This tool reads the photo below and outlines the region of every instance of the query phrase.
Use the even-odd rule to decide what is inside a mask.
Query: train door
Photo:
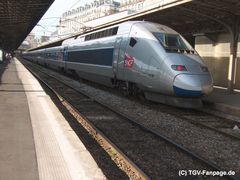
[[[113,65],[112,63],[114,77],[117,77],[118,68],[118,64],[120,59],[120,50],[122,41],[122,37],[117,38],[115,41],[114,48],[113,61]]]
[[[65,71],[67,69],[66,65],[67,66],[66,62],[68,58],[68,48],[66,45],[63,49],[63,53],[62,51],[63,55],[62,53],[63,57],[62,59],[63,61],[63,65],[64,63],[63,67]]]

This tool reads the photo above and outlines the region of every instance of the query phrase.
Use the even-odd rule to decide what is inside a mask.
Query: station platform
[[[225,117],[235,116],[237,117],[232,117],[236,120],[239,120],[240,122],[240,92],[235,90],[233,94],[229,94],[226,89],[225,89],[218,87],[214,87],[214,89],[212,93],[208,96],[202,99],[205,105],[205,108],[211,109],[219,111],[219,113],[225,114]]]
[[[55,180],[67,180],[74,179],[78,180],[87,179],[107,179],[102,171],[98,166],[91,155],[84,146],[74,132],[57,108],[48,95],[44,91],[38,82],[25,68],[16,58],[9,61],[5,61],[0,64],[0,145],[0,180]]]

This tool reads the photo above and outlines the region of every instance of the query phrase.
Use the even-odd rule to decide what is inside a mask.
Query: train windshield
[[[164,48],[168,51],[185,52],[183,51],[189,52],[193,52],[194,54],[194,51],[191,47],[180,35],[176,34],[167,34],[159,32],[153,32],[154,36],[158,39]]]

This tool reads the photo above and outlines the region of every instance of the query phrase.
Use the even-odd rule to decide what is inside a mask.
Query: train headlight
[[[186,66],[182,65],[171,65],[171,68],[176,71],[187,71],[187,70]]]

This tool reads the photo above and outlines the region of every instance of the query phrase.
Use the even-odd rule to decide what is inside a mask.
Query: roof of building
[[[31,31],[53,2],[55,0],[0,0],[0,49],[3,49],[7,51],[12,51],[18,48],[22,42]]]

